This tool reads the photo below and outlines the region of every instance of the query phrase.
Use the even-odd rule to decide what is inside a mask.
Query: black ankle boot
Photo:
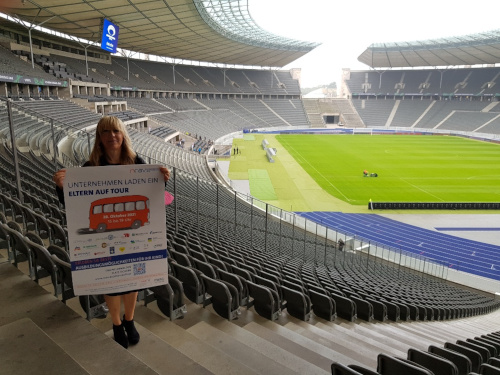
[[[124,327],[127,333],[128,339],[129,344],[134,345],[138,343],[140,339],[140,336],[134,325],[134,320],[128,321],[125,319],[125,315],[124,314],[122,324]]]
[[[115,341],[125,348],[128,348],[128,341],[126,333],[125,334],[124,324],[118,325],[118,326],[113,324],[113,329],[114,337]]]

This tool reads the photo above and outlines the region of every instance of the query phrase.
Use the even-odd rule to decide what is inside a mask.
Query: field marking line
[[[404,179],[403,178],[399,178],[400,180],[417,189],[431,196],[432,196],[441,201],[443,202],[445,201],[441,198],[419,187],[413,184],[412,184]]]
[[[291,149],[299,155],[299,157],[313,169],[329,184],[340,194],[349,202],[353,200],[350,199],[346,196],[321,173],[307,160],[299,153],[301,152],[296,151],[294,147],[292,146],[287,142],[285,142]],[[283,140],[279,141],[280,142]]]
[[[481,175],[479,176],[471,176],[467,178],[467,180],[474,179],[479,179],[483,178],[492,179],[500,177],[497,175]]]

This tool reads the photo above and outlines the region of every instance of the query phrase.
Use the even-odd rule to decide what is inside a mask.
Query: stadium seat
[[[219,280],[215,280],[203,274],[200,277],[205,287],[206,292],[211,296],[210,301],[214,309],[219,315],[228,320],[232,320],[237,319],[240,313],[239,306],[239,298],[237,289],[229,283]],[[204,308],[206,305],[204,302]]]
[[[483,344],[480,344],[472,340],[472,342],[467,339],[466,341],[462,340],[458,340],[455,342],[459,345],[467,347],[467,348],[472,349],[480,353],[482,358],[482,362],[484,363],[488,362],[486,361],[491,357],[490,348]]]
[[[319,317],[328,321],[334,321],[337,315],[336,310],[336,304],[334,300],[328,295],[326,291],[322,293],[311,289],[309,289],[309,294],[311,301],[314,314]]]
[[[280,301],[277,292],[265,286],[260,285],[252,282],[251,281],[247,281],[250,296],[253,300],[253,306],[256,312],[260,315],[270,320],[274,320],[278,319],[281,313],[280,305]]]
[[[484,375],[500,375],[500,368],[496,367],[486,363],[482,363],[484,364],[481,364],[479,370],[479,374]]]
[[[351,299],[356,305],[357,317],[361,319],[365,320],[369,322],[373,320],[374,318],[373,311],[373,307],[371,303],[355,296],[351,295]]]
[[[304,293],[297,290],[282,286],[283,297],[286,302],[286,311],[292,316],[304,321],[309,321],[311,314],[312,308],[310,299],[308,295]]]
[[[487,363],[490,365],[494,366],[495,367],[500,368],[500,358],[493,358],[491,356]]]
[[[331,366],[331,371],[332,375],[361,375],[363,374],[347,366],[341,364],[337,362],[333,362]]]
[[[373,313],[374,319],[378,320],[382,322],[386,321],[388,319],[387,312],[387,307],[384,303],[371,298],[366,298],[366,301],[372,304],[373,308]]]
[[[457,366],[452,362],[438,355],[416,349],[410,348],[408,351],[407,359],[424,367],[432,371],[436,375],[459,375]]]
[[[186,306],[184,303],[184,290],[181,282],[173,276],[169,274],[168,280],[168,284],[152,287],[148,289],[152,292],[145,295],[144,302],[145,306],[153,300],[156,300],[158,307],[162,313],[169,317],[171,321],[183,318],[186,312]]]
[[[379,354],[377,358],[377,372],[381,375],[403,375],[401,374],[410,375],[435,375],[431,371],[415,363],[383,354]]]
[[[61,281],[61,288],[62,302],[65,303],[70,299],[75,297],[70,263],[64,261],[60,259],[53,253],[51,257],[58,270],[59,278]],[[106,304],[102,295],[88,295],[84,296],[79,296],[80,305],[85,313],[88,321],[95,318],[105,318],[108,311]]]
[[[239,298],[239,306],[245,306],[250,307],[249,304],[250,303],[249,298],[249,293],[247,284],[245,279],[235,274],[226,271],[219,268],[218,272],[221,280],[231,284],[237,289]]]
[[[457,366],[458,375],[468,375],[471,371],[472,364],[470,359],[467,356],[456,351],[431,345],[428,349],[429,352],[435,354],[448,360],[455,364],[456,368]]]
[[[475,372],[479,371],[479,367],[483,362],[481,354],[477,351],[468,347],[450,342],[446,342],[444,346],[447,349],[457,352],[466,356],[470,360],[471,364],[471,371]]]
[[[14,222],[10,222],[7,224],[0,223],[4,230],[8,234],[10,241],[10,246],[12,254],[12,260],[14,265],[18,268],[18,263],[26,261],[28,262],[29,277],[32,278],[34,277],[33,263],[32,258],[32,253],[23,236],[18,230],[12,229],[8,224]]]
[[[375,371],[373,371],[359,365],[355,365],[351,364],[352,365],[348,365],[348,367],[358,372],[362,375],[377,375],[379,374]]]
[[[335,301],[336,307],[337,316],[352,322],[356,320],[357,316],[356,306],[352,300],[343,296],[336,294],[331,292],[331,298]]]
[[[180,280],[183,284],[184,292],[187,298],[191,301],[197,304],[203,304],[205,300],[205,291],[202,283],[200,282],[199,277],[195,271],[191,268],[186,267],[176,263],[170,263],[175,277]]]

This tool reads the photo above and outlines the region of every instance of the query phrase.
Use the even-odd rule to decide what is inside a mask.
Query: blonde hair
[[[95,141],[93,148],[89,157],[89,164],[93,166],[99,166],[100,164],[101,158],[106,156],[104,150],[101,139],[104,130],[117,130],[121,132],[123,136],[123,142],[121,147],[120,162],[121,165],[135,164],[136,153],[132,150],[132,143],[125,126],[121,120],[114,116],[105,116],[100,119],[96,128]]]

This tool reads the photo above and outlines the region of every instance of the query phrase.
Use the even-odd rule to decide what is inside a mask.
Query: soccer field
[[[275,138],[315,181],[322,188],[333,196],[353,205],[366,205],[370,198],[374,201],[449,202],[500,202],[500,145],[457,137],[447,136],[357,135],[279,135]],[[363,177],[363,170],[378,174],[378,177]]]

